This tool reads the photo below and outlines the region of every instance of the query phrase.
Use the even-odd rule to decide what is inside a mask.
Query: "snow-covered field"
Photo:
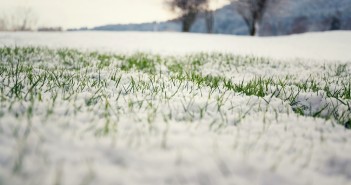
[[[0,33],[0,184],[20,185],[24,184],[37,185],[58,184],[62,185],[93,184],[129,185],[134,184],[187,184],[191,185],[258,184],[276,185],[286,184],[299,185],[320,184],[351,185],[351,121],[351,32],[336,32],[318,33],[272,38],[258,38],[167,33],[134,33],[76,32],[72,33]]]
[[[167,33],[163,33],[117,32],[73,32],[51,33],[0,33],[0,45],[26,46],[28,45],[45,46],[53,48],[61,48],[63,47],[76,48],[87,50],[95,50],[128,53],[132,53],[136,51],[149,52],[153,52],[159,54],[179,54],[199,52],[229,52],[229,53],[270,57],[277,58],[306,58],[324,60],[351,60],[350,44],[351,42],[351,32],[347,31],[336,31],[334,32],[310,33],[298,35],[275,37],[256,38],[241,36],[221,35],[191,34]]]

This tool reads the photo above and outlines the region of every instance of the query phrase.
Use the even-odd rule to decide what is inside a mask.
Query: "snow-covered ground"
[[[55,47],[66,47],[93,50],[99,50],[119,52],[129,52],[142,51],[169,54],[180,54],[198,52],[228,52],[238,54],[251,54],[257,56],[264,56],[278,58],[306,58],[324,60],[351,60],[350,44],[351,42],[351,31],[336,31],[334,32],[309,33],[298,35],[275,37],[255,38],[244,36],[219,35],[193,34],[163,33],[121,32],[73,32],[51,33],[0,33],[0,45],[15,45],[20,46],[29,45],[33,45]]]
[[[344,126],[350,121],[351,57],[350,49],[351,32],[316,33],[275,38],[258,38],[167,33],[129,33],[77,32],[71,33],[0,33],[0,44],[7,47],[0,47],[0,184],[23,185],[41,185],[54,184],[67,185],[86,184],[127,185],[131,184],[154,185],[170,184],[185,185],[259,184],[266,185],[284,184],[299,185],[346,185],[351,184],[351,131]],[[163,56],[150,54],[121,55],[121,53],[132,53],[138,51],[149,51]],[[43,46],[49,48],[14,48],[13,46]],[[208,52],[203,54],[183,55],[195,52]],[[251,54],[255,56],[238,56],[232,54]],[[261,58],[256,56],[267,56],[272,58]],[[80,50],[61,49],[66,47]]]

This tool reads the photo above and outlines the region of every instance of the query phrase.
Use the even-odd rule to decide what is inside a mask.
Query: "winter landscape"
[[[111,33],[89,32],[78,38],[74,32],[61,35],[48,34],[43,36],[30,33],[1,33],[1,111],[0,115],[1,167],[1,184],[341,184],[350,184],[351,164],[350,129],[350,119],[351,55],[348,51],[351,40],[351,32],[318,33],[278,38],[252,38],[246,37],[194,35],[207,44],[198,46],[176,44],[179,40],[191,42],[187,35],[178,34],[150,35],[143,33]],[[250,41],[272,43],[271,50],[279,51],[274,45],[284,48],[291,42],[296,49],[293,57],[288,50],[273,53],[262,48],[257,44],[245,52],[240,49]],[[129,34],[128,38],[138,38],[139,43],[121,39],[112,39],[110,43],[104,42],[112,37],[121,38]],[[232,45],[224,42],[228,39],[236,40]],[[98,47],[106,45],[111,51]],[[255,56],[254,51],[263,51]],[[71,42],[72,37],[78,39]]]
[[[165,32],[117,32],[85,31],[63,32],[0,32],[0,185],[165,185],[330,185],[351,185],[351,31],[337,31],[315,32],[275,37],[268,37]]]

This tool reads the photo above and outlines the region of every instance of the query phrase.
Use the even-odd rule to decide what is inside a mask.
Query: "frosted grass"
[[[147,53],[121,54],[98,52],[84,52],[72,49],[54,49],[31,47],[1,47],[0,52],[0,184],[174,184],[351,184],[350,125],[351,115],[350,107],[351,65],[346,62],[323,62],[307,60],[281,60],[251,56],[242,56],[218,53],[202,53],[189,55],[161,56]]]

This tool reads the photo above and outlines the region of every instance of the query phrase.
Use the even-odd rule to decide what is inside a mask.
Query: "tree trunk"
[[[185,20],[183,20],[182,25],[182,32],[189,32],[190,31],[190,27],[189,23]]]
[[[250,20],[246,18],[244,18],[244,20],[247,25],[250,37],[251,36],[255,36],[256,34],[256,25],[254,20]]]
[[[185,32],[189,32],[193,23],[195,22],[196,17],[197,13],[194,11],[190,11],[190,12],[184,15],[183,14],[182,23],[182,31]]]
[[[213,11],[209,10],[205,12],[206,24],[207,33],[213,33],[213,29],[214,21]]]
[[[255,24],[252,24],[248,27],[250,28],[249,32],[250,30],[250,36],[255,36],[256,34],[256,28]]]
[[[255,22],[253,19],[248,18],[244,16],[243,15],[243,19],[246,24],[248,28],[249,35],[251,36],[255,36],[256,33],[256,29]]]

